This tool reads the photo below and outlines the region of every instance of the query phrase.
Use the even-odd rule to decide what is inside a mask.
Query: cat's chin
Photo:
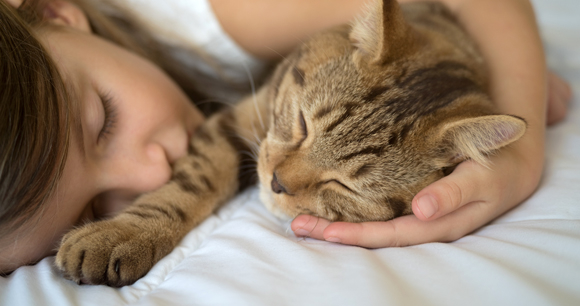
[[[282,220],[285,221],[291,220],[292,218],[284,212],[275,204],[275,200],[272,193],[270,189],[266,187],[262,184],[260,184],[260,199],[264,205],[273,215]]]

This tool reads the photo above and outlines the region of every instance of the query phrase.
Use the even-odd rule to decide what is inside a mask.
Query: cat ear
[[[405,20],[400,7],[396,0],[374,0],[368,4],[362,16],[356,19],[353,24],[349,37],[354,46],[358,49],[357,51],[371,63],[376,64],[384,64],[396,59],[409,52],[414,47],[415,37],[413,37],[416,33],[413,31]]]
[[[485,116],[458,120],[444,125],[441,132],[441,142],[451,145],[451,152],[447,152],[448,162],[457,163],[467,159],[471,159],[485,166],[488,166],[488,160],[486,155],[511,143],[522,137],[525,132],[527,125],[524,119],[515,116],[505,115],[491,115]]]

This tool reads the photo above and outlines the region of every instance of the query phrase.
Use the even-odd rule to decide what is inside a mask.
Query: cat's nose
[[[273,176],[271,183],[271,187],[273,192],[277,194],[283,193],[287,193],[287,191],[283,185],[279,183],[275,172],[274,171]]]

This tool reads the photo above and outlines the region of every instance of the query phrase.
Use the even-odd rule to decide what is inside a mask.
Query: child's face
[[[73,117],[70,147],[63,175],[54,195],[44,207],[44,211],[8,237],[0,237],[0,271],[9,271],[21,265],[34,262],[54,252],[62,235],[72,227],[97,218],[113,215],[133,200],[137,195],[158,188],[170,178],[172,163],[187,152],[188,138],[203,121],[203,117],[178,87],[158,68],[151,63],[86,31],[68,27],[57,29],[49,27],[40,31],[42,43],[48,50],[62,75],[68,90],[73,93]]]

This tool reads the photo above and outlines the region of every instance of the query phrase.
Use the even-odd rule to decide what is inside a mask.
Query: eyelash
[[[112,129],[115,127],[116,123],[117,111],[114,105],[113,105],[111,96],[107,94],[101,95],[101,99],[104,110],[104,121],[103,126],[98,136],[98,140],[104,139],[111,134]]]

